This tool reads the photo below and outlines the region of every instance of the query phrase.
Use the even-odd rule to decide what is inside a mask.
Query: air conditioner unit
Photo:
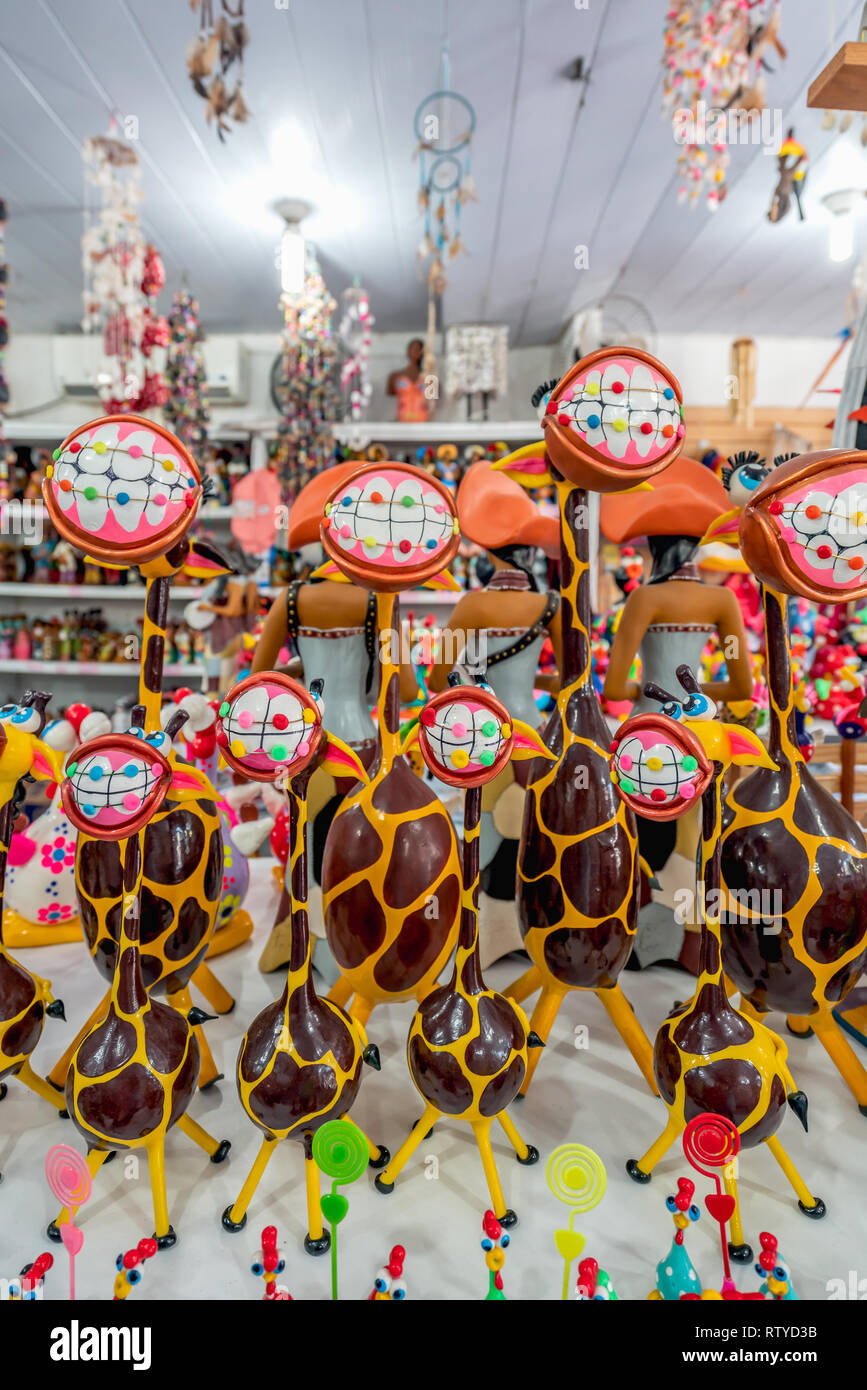
[[[245,404],[249,398],[248,363],[247,349],[232,335],[208,337],[204,343],[204,352],[208,399],[211,404]]]
[[[103,342],[102,333],[90,335],[76,334],[57,335],[52,338],[52,354],[54,375],[58,393],[75,398],[98,399],[97,378],[103,363]]]

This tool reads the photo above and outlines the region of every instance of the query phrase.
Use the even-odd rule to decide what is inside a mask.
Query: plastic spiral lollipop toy
[[[562,1301],[569,1298],[571,1264],[582,1253],[587,1239],[573,1228],[575,1216],[592,1209],[603,1199],[607,1185],[607,1174],[601,1159],[592,1149],[579,1143],[567,1143],[553,1150],[546,1165],[546,1180],[553,1195],[570,1207],[568,1227],[557,1229],[554,1234],[556,1247],[564,1262]]]
[[[75,1258],[81,1249],[84,1237],[82,1232],[74,1223],[75,1211],[89,1199],[92,1189],[92,1176],[86,1160],[78,1151],[66,1145],[55,1145],[48,1152],[45,1161],[46,1178],[53,1195],[70,1214],[68,1220],[59,1224],[60,1237],[70,1259],[70,1300],[75,1300]]]
[[[321,1198],[322,1214],[331,1227],[331,1252],[332,1300],[338,1300],[337,1256],[337,1241],[338,1227],[347,1215],[349,1207],[348,1199],[338,1192],[338,1188],[357,1181],[367,1168],[369,1157],[368,1145],[363,1133],[351,1121],[335,1120],[322,1125],[314,1134],[312,1146],[313,1158],[321,1173],[332,1179],[332,1190]]]

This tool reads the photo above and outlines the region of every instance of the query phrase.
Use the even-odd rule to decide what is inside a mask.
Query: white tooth
[[[867,494],[862,486],[856,484],[845,489],[837,495],[833,506],[828,528],[841,547],[855,546],[864,543],[867,538]]]
[[[658,403],[655,380],[649,368],[644,363],[638,363],[633,370],[628,390],[630,408],[634,410],[655,410]]]
[[[143,482],[131,483],[122,479],[109,480],[107,491],[111,514],[125,531],[133,533],[139,525],[145,505],[145,486]],[[129,499],[126,503],[120,503],[117,498],[118,493],[126,495]]]
[[[867,545],[862,544],[843,551],[837,556],[834,566],[834,579],[835,583],[846,586],[856,583],[863,583],[865,571],[867,567]],[[855,557],[860,557],[863,563],[861,569],[854,570],[849,567],[849,560]]]
[[[581,385],[574,388],[576,392],[583,396],[587,396],[592,401],[599,401],[599,397],[601,384],[601,374],[598,369],[593,369],[587,373],[585,380]],[[598,388],[594,391],[589,391],[588,388],[591,384]]]
[[[634,443],[638,452],[641,457],[646,457],[652,446],[657,443],[656,426],[656,416],[649,413],[635,410],[630,413],[630,425]],[[642,433],[640,427],[645,421],[650,423],[653,427],[652,432]]]
[[[828,515],[832,508],[834,500],[830,493],[817,491],[808,493],[796,506],[792,515],[792,524],[798,532],[808,535],[813,535],[826,532],[828,525]],[[807,517],[806,508],[815,505],[820,508],[820,515],[816,517]]]
[[[614,429],[612,422],[623,419],[624,415],[624,406],[606,405],[603,410],[603,423],[602,428],[605,440],[612,456],[619,459],[623,459],[627,451],[630,441],[630,429],[618,430]]]
[[[108,505],[103,486],[99,485],[99,496],[91,500],[84,497],[80,490],[75,494],[78,507],[78,519],[81,529],[92,534],[99,532],[105,523],[108,512]],[[79,479],[79,490],[84,485],[84,479]]]
[[[85,473],[98,475],[106,472],[110,466],[112,454],[110,450],[97,454],[90,446],[84,446],[75,457],[75,461],[78,468]]]
[[[147,485],[148,500],[145,510],[145,519],[150,525],[157,526],[161,525],[165,520],[169,495],[169,491],[162,483],[151,481]],[[165,499],[162,503],[158,503],[153,500],[157,497],[161,497]]]
[[[75,485],[78,477],[78,472],[74,465],[70,463],[63,462],[58,464],[55,470],[54,479],[58,485],[55,495],[56,500],[63,511],[68,511],[74,506],[76,499],[74,491],[60,490],[59,483],[66,480]]]
[[[606,405],[616,403],[622,404],[625,408],[627,402],[627,389],[630,379],[627,370],[621,366],[610,364],[604,370],[601,381],[601,401]],[[624,385],[624,390],[618,393],[611,389],[614,382]]]
[[[587,429],[579,423],[575,423],[571,426],[593,447],[598,447],[605,442],[605,433],[601,426],[591,429]],[[601,406],[597,405],[595,413],[601,415]]]
[[[111,459],[113,471],[117,477],[129,480],[139,480],[147,478],[153,469],[152,455],[153,437],[147,430],[136,430],[126,436],[119,447],[113,454]],[[142,454],[136,458],[130,457],[128,451],[133,445],[142,448]]]

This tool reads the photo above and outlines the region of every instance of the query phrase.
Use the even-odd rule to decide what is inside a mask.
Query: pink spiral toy
[[[83,1232],[74,1225],[74,1212],[90,1198],[92,1187],[92,1177],[86,1161],[78,1151],[66,1145],[55,1145],[48,1151],[45,1161],[45,1170],[48,1184],[54,1196],[70,1213],[69,1220],[60,1224],[59,1228],[62,1240],[70,1259],[70,1300],[75,1300],[75,1258],[83,1245]]]

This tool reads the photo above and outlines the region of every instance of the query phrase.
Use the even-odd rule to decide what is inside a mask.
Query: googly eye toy
[[[405,1247],[396,1244],[391,1250],[388,1263],[379,1270],[375,1278],[373,1289],[368,1297],[368,1301],[405,1301],[407,1294],[406,1285],[402,1277],[406,1254]]]

